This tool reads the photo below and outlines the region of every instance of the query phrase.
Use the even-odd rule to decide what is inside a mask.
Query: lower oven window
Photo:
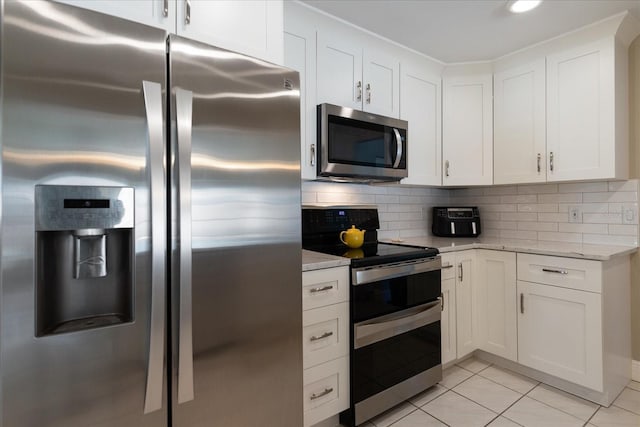
[[[352,388],[353,394],[352,398],[356,403],[415,376],[441,363],[440,338],[440,320],[409,331],[368,345],[354,350],[353,355],[354,359],[352,365]]]

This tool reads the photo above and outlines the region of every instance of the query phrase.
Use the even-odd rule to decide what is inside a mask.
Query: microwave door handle
[[[403,151],[402,140],[399,132],[397,128],[393,128],[393,133],[394,133],[397,145],[396,156],[395,161],[393,165],[393,169],[398,168],[399,165],[403,155]]]

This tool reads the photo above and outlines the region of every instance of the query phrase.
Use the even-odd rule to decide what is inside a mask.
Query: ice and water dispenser
[[[36,337],[89,329],[134,321],[134,189],[129,187],[62,186],[43,185],[35,187],[36,265]]]

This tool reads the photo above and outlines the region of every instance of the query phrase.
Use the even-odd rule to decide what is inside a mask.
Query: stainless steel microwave
[[[340,181],[398,181],[407,176],[407,121],[401,120],[328,104],[321,104],[317,106],[318,122],[318,150],[317,173],[319,179],[323,177]]]

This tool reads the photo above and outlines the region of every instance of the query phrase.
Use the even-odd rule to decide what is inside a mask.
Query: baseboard
[[[634,360],[632,360],[632,379],[635,381],[640,382],[640,361]]]

